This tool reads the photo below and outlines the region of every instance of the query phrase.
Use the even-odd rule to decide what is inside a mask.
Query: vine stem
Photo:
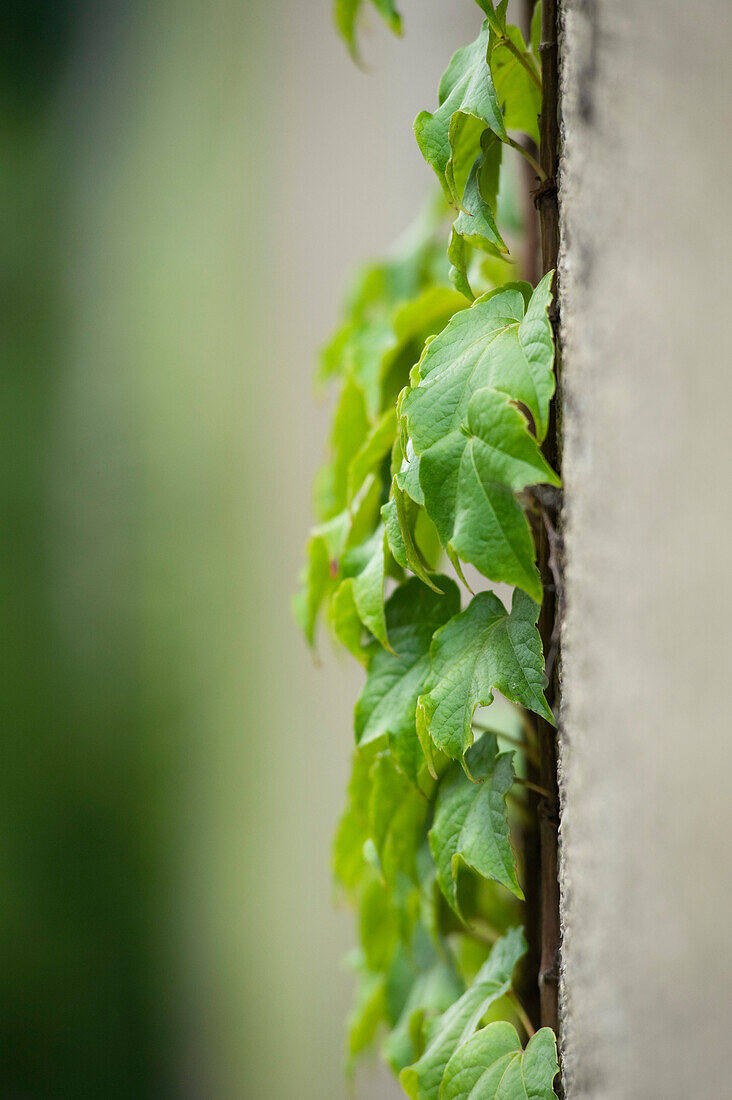
[[[540,955],[538,980],[541,1024],[559,1032],[558,1004],[560,935],[558,856],[559,800],[557,770],[557,737],[555,727],[541,717],[536,722],[540,759],[538,784],[550,794],[539,797],[540,895]],[[543,95],[540,122],[540,158],[546,182],[537,192],[535,200],[539,213],[543,271],[557,270],[559,247],[559,220],[556,182],[559,156],[559,117],[558,0],[542,0],[541,58]],[[545,524],[539,519],[535,524],[537,558],[544,594],[538,625],[544,652],[556,641],[557,655],[546,691],[549,706],[557,713],[559,700],[560,638],[557,623],[562,623],[552,569],[551,550]],[[558,414],[561,410],[561,346],[559,342],[557,274],[555,275],[554,298],[549,314],[554,332],[556,355],[557,396],[552,404],[544,454],[550,464],[561,472],[561,423]],[[551,518],[555,529],[560,519],[558,502]]]
[[[500,937],[500,933],[491,925],[485,921],[472,920],[466,927],[465,934],[479,943],[486,944],[490,946],[494,945]]]
[[[538,794],[543,798],[549,800],[553,798],[552,792],[548,789],[525,778],[517,775],[513,781]]]
[[[535,1033],[535,1029],[527,1013],[518,997],[513,990],[509,992],[508,997],[512,1002],[517,1015],[529,1038],[533,1037]]]
[[[508,742],[524,752],[524,754],[538,764],[538,755],[535,750],[527,741],[509,734],[500,731],[490,726],[485,725],[473,719],[472,725],[478,730],[483,733],[488,733],[492,734],[498,738]]]
[[[547,174],[541,164],[534,158],[530,152],[512,138],[507,136],[506,143],[519,152],[535,171],[540,181],[544,184],[547,180]]]
[[[501,36],[501,42],[515,57],[526,70],[532,80],[540,91],[542,88],[542,82],[541,78],[527,57],[515,44],[511,39],[506,36]]]

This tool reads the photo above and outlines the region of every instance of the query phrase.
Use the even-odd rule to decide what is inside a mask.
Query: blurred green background
[[[352,941],[350,915],[333,911],[328,861],[330,838],[343,796],[351,743],[350,713],[361,673],[327,654],[315,669],[288,609],[310,516],[310,479],[321,457],[327,417],[311,396],[313,357],[335,322],[346,277],[354,264],[388,247],[432,184],[410,132],[413,115],[434,103],[439,76],[453,50],[476,32],[481,14],[469,1],[411,0],[403,4],[407,35],[400,43],[370,19],[363,42],[372,75],[354,67],[332,29],[329,0],[119,0],[115,4],[9,0],[3,7],[0,109],[3,309],[2,556],[3,721],[0,817],[0,1095],[8,1098],[157,1097],[325,1100],[347,1095],[340,1046],[352,983],[341,960]],[[354,1094],[364,1100],[397,1094],[380,1070],[366,1067],[357,1077]]]

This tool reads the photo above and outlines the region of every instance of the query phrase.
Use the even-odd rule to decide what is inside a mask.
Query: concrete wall
[[[732,1007],[732,959],[730,862],[732,746],[729,711],[731,620],[729,479],[732,462],[729,286],[732,250],[732,6],[728,0],[564,0],[564,156],[561,188],[564,243],[561,304],[564,335],[568,598],[564,658],[564,707],[561,762],[563,792],[564,1064],[568,1098],[604,1100],[715,1098],[730,1096],[729,1018]]]

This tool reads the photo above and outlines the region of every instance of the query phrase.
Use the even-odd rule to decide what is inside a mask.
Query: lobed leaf
[[[386,538],[384,527],[380,525],[371,537],[359,546],[346,551],[341,560],[341,572],[344,577],[333,597],[331,615],[335,634],[358,660],[365,660],[362,636],[364,626],[386,649],[390,649],[387,633],[384,608],[384,589]]]
[[[371,787],[370,773],[371,761],[356,752],[353,756],[351,775],[349,782],[347,806],[340,819],[333,843],[332,864],[335,877],[349,893],[353,892],[361,880],[367,865],[364,855],[364,846],[369,838],[369,820],[368,816]]]
[[[486,126],[502,139],[507,135],[487,59],[490,34],[487,20],[475,41],[456,52],[442,78],[439,89],[439,107],[434,113],[423,111],[418,115],[414,125],[416,139],[426,161],[433,167],[449,200],[460,201],[460,190],[455,181],[456,165],[460,158],[470,166],[479,150],[480,135]]]
[[[410,1100],[436,1100],[446,1067],[452,1055],[473,1033],[491,1004],[511,988],[513,970],[527,949],[522,929],[514,928],[496,942],[471,987],[436,1020],[432,1028],[430,1041],[418,1061],[401,1071],[400,1080]]]
[[[331,436],[331,460],[319,473],[315,487],[317,512],[322,520],[329,520],[349,505],[348,481],[350,464],[361,450],[369,435],[370,425],[363,390],[352,377],[348,377],[341,392],[334,418]]]
[[[510,614],[493,592],[480,592],[475,596],[466,610],[452,619],[436,633],[430,651],[430,668],[418,703],[417,726],[422,745],[429,760],[430,742],[452,759],[462,760],[473,741],[471,721],[477,707],[492,704],[494,688],[499,690],[506,698],[535,712],[553,724],[554,718],[542,691],[546,682],[540,635],[536,627],[540,607],[519,589],[515,589]]]
[[[393,884],[398,874],[404,874],[413,880],[417,880],[417,852],[424,835],[424,827],[429,805],[427,798],[397,768],[390,754],[382,752],[375,760],[370,771],[371,787],[369,801],[369,828],[378,856],[383,877],[387,883]]]
[[[506,1022],[499,1021],[490,1024],[475,1034],[453,1054],[446,1068],[439,1095],[441,1100],[554,1100],[553,1081],[559,1070],[555,1035],[549,1027],[542,1028],[530,1038],[525,1050],[522,1049],[518,1035],[512,1025]]]
[[[430,847],[437,867],[437,881],[449,905],[460,915],[457,890],[458,873],[461,862],[482,876],[505,886],[521,900],[524,896],[517,878],[515,855],[510,843],[505,798],[513,783],[514,775],[511,752],[499,754],[495,737],[486,733],[467,753],[467,767],[475,782],[471,781],[460,767],[454,766],[440,783],[433,824],[429,834]]]
[[[411,780],[415,781],[424,763],[424,757],[417,737],[415,715],[417,700],[423,689],[430,666],[429,648],[435,631],[449,620],[459,609],[460,599],[457,585],[447,577],[437,577],[442,592],[438,593],[427,588],[416,578],[411,578],[394,592],[386,603],[386,626],[394,653],[389,653],[374,642],[370,648],[367,678],[356,705],[354,722],[357,744],[363,746],[381,741],[388,744],[399,766]]]
[[[476,2],[484,13],[491,30],[494,34],[501,35],[506,32],[508,0],[500,0],[495,5],[492,0],[476,0]]]
[[[464,984],[449,959],[438,959],[429,968],[421,970],[414,979],[404,1006],[389,1035],[382,1046],[382,1055],[396,1075],[421,1055],[423,1047],[422,1038],[426,1024],[450,1007],[464,992]]]
[[[414,374],[414,387],[405,394],[400,407],[417,454],[421,454],[450,431],[458,429],[465,420],[470,399],[476,391],[488,386],[523,404],[531,414],[539,441],[544,439],[548,426],[549,404],[555,388],[552,333],[547,313],[550,302],[553,273],[548,273],[533,292],[528,283],[515,283],[484,295],[469,308],[455,315],[440,334],[428,344]]]
[[[351,506],[334,517],[314,528],[308,541],[305,566],[300,575],[301,588],[293,600],[293,611],[309,643],[313,647],[318,616],[323,603],[336,592],[343,578],[343,561],[350,548],[359,548],[373,533],[379,518],[380,485],[374,477],[368,477]],[[359,554],[352,560],[364,563]]]
[[[534,59],[527,49],[520,29],[515,26],[506,26],[500,38],[491,43],[490,64],[493,81],[507,130],[519,130],[530,136],[535,143],[539,144],[538,118],[541,108],[541,89]],[[516,56],[517,52],[523,57],[523,62]]]
[[[473,564],[490,580],[520,586],[536,600],[541,600],[541,583],[534,563],[535,549],[529,523],[515,493],[528,485],[544,482],[557,485],[559,480],[544,459],[520,412],[495,390],[484,388],[471,397],[464,426],[449,433],[421,455],[419,478],[427,513],[435,524],[442,543],[448,551]]]
[[[476,247],[494,256],[507,253],[508,249],[497,228],[494,217],[502,148],[501,142],[491,131],[485,130],[481,138],[482,155],[474,162],[464,188],[460,211],[453,225],[447,255],[452,265],[451,276],[457,290],[470,299],[474,297],[468,281],[467,268],[471,248]]]

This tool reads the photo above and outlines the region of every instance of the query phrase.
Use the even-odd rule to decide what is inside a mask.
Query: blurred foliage
[[[75,41],[82,4],[13,0],[2,7],[0,98],[3,307],[3,428],[0,478],[3,512],[1,565],[3,745],[0,808],[0,1065],[1,1094],[6,1097],[159,1097],[169,1092],[170,1075],[165,1063],[166,1038],[153,1005],[158,949],[151,939],[163,884],[156,856],[154,790],[159,778],[161,700],[146,698],[139,673],[139,622],[97,571],[100,533],[78,508],[84,492],[83,464],[109,462],[110,453],[63,455],[57,431],[59,403],[70,370],[64,255],[65,167],[73,152],[52,141],[54,99]],[[113,547],[112,573],[122,585],[134,566],[129,539]],[[70,544],[89,552],[69,567]]]

